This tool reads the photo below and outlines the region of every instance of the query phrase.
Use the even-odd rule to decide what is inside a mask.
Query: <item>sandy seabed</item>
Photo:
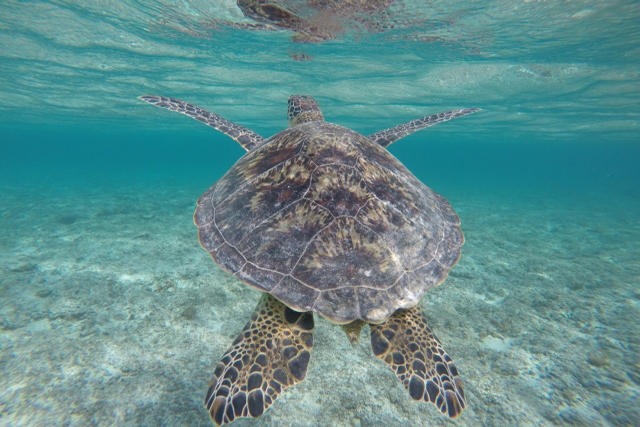
[[[0,425],[70,424],[135,425],[209,425],[202,401],[215,364],[244,326],[260,295],[219,269],[199,246],[191,217],[198,190],[170,187],[128,186],[42,192],[32,188],[4,187],[0,200]],[[618,205],[544,199],[512,200],[460,194],[448,195],[462,219],[466,240],[462,258],[443,285],[428,292],[422,302],[428,321],[459,368],[469,406],[454,423],[462,425],[569,424],[640,424],[640,243],[640,208],[637,201],[621,200]],[[315,344],[306,380],[286,391],[259,420],[240,419],[237,425],[443,425],[452,423],[429,404],[414,403],[390,369],[372,355],[366,328],[358,345],[351,346],[340,328],[316,317]]]

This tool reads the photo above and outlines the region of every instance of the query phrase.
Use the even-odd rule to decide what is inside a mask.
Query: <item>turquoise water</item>
[[[412,134],[389,148],[419,179],[448,199],[460,216],[466,240],[459,263],[440,287],[429,290],[421,303],[426,316],[461,373],[469,406],[454,423],[465,425],[640,424],[640,113],[640,5],[633,1],[474,2],[463,6],[443,1],[422,2],[394,1],[384,15],[369,17],[381,31],[345,20],[333,40],[315,44],[293,43],[291,31],[252,27],[232,0],[183,2],[83,1],[3,1],[0,8],[0,425],[72,424],[209,425],[202,401],[214,366],[250,317],[260,295],[220,270],[200,247],[191,218],[196,199],[244,153],[235,142],[184,116],[151,107],[135,98],[143,93],[171,96],[191,101],[268,137],[286,127],[286,100],[293,92],[316,96],[327,119],[366,134],[431,113],[459,107],[480,107],[483,111]],[[364,331],[359,343],[351,347],[340,328],[317,318],[313,353],[306,380],[286,390],[259,420],[239,420],[239,425],[451,425],[432,405],[414,403],[389,368],[373,357]]]

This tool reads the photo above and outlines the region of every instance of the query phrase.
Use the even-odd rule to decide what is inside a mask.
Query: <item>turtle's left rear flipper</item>
[[[305,377],[313,343],[313,316],[311,312],[301,313],[292,310],[268,294],[264,294],[250,320],[217,365],[205,398],[205,406],[214,422],[219,425],[228,423],[239,417],[259,417],[275,400],[285,388],[303,380]]]
[[[466,108],[462,109],[443,112],[430,115],[386,129],[377,132],[368,136],[368,139],[384,147],[387,147],[396,141],[417,131],[437,124],[470,114],[474,113],[480,110],[479,108]]]
[[[458,377],[458,372],[451,359],[444,350],[428,325],[418,306],[408,310],[400,310],[393,315],[384,323],[377,325],[370,325],[371,333],[371,344],[374,354],[392,368],[413,399],[434,403],[442,413],[452,418],[458,416],[466,406],[462,384]]]
[[[184,114],[209,126],[223,133],[239,143],[246,151],[249,151],[264,141],[263,137],[249,129],[236,124],[214,113],[208,111],[198,106],[187,103],[178,99],[161,96],[142,95],[138,98],[153,105]]]

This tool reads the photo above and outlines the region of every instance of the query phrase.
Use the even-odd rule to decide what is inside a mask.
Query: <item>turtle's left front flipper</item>
[[[214,422],[219,425],[228,423],[239,417],[259,417],[275,400],[285,388],[303,380],[305,377],[313,343],[313,316],[311,312],[301,313],[292,310],[268,294],[264,294],[250,320],[216,367],[205,400],[205,406]]]
[[[426,320],[418,307],[407,310],[400,310],[391,316],[388,321],[378,325],[371,324],[371,344],[374,354],[390,366],[414,400],[421,400],[435,404],[441,412],[453,418],[459,415],[466,406],[462,384],[458,377],[458,372],[451,359],[444,350],[436,337],[427,325]]]
[[[382,130],[368,136],[370,140],[384,147],[387,147],[394,142],[419,130],[456,118],[477,112],[480,108],[467,108],[438,113],[427,116],[390,128]]]
[[[184,114],[209,126],[225,134],[237,142],[248,152],[265,140],[262,136],[245,127],[236,124],[214,113],[208,111],[200,107],[178,99],[168,97],[151,95],[143,95],[138,98],[153,105]]]

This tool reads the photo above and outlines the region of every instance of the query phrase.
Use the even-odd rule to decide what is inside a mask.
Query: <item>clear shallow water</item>
[[[638,424],[638,351],[640,255],[639,82],[640,10],[635,2],[478,3],[461,10],[442,2],[394,5],[395,30],[372,34],[353,27],[335,41],[312,45],[291,43],[291,33],[233,29],[230,24],[247,22],[231,1],[218,3],[50,2],[4,2],[0,7],[0,275],[0,382],[0,422],[8,424],[69,423],[194,425],[209,423],[201,402],[212,368],[247,320],[259,296],[219,270],[199,246],[191,218],[195,199],[243,153],[237,144],[184,117],[149,107],[134,98],[143,93],[170,95],[195,102],[268,136],[285,127],[285,101],[292,92],[316,95],[327,119],[367,134],[422,115],[455,107],[481,106],[483,112],[418,132],[390,148],[421,180],[447,198],[460,215],[466,238],[462,259],[442,286],[429,292],[422,303],[430,322],[461,371],[469,406],[457,422],[463,425],[553,423]],[[448,424],[432,407],[414,404],[388,368],[372,358],[366,336],[353,348],[338,328],[318,320],[314,352],[307,379],[285,393],[257,423],[366,425],[387,423]],[[291,55],[308,54],[312,60],[296,62]]]

